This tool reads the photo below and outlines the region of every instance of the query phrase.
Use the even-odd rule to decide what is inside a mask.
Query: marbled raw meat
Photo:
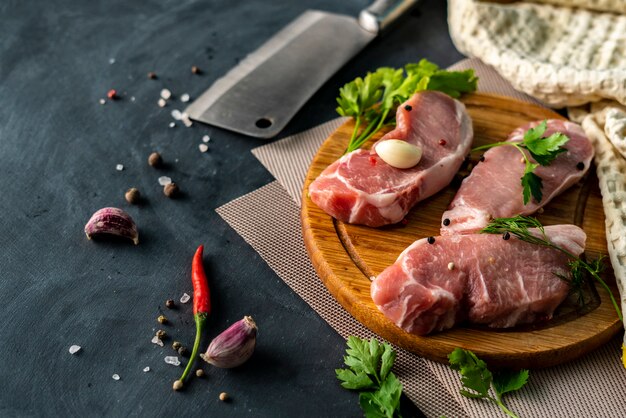
[[[330,215],[344,222],[376,227],[400,222],[416,203],[434,194],[450,183],[469,151],[473,137],[472,122],[463,104],[442,93],[427,91],[416,94],[397,109],[397,127],[380,140],[401,139],[421,147],[423,152],[421,160],[415,167],[408,169],[398,169],[387,164],[374,152],[360,149],[347,154],[325,169],[309,188],[309,195],[314,203]]]
[[[564,145],[568,152],[561,153],[549,166],[536,168],[535,173],[542,178],[543,188],[543,198],[538,204],[532,197],[527,206],[523,204],[521,179],[525,165],[518,150],[510,146],[501,146],[490,149],[484,154],[484,161],[478,163],[471,173],[462,183],[456,195],[442,216],[441,235],[477,232],[486,226],[491,219],[521,215],[530,215],[545,205],[553,198],[579,181],[589,168],[594,154],[592,145],[580,126],[571,122],[560,120],[548,120],[544,137],[560,131],[571,139]],[[537,121],[513,130],[507,141],[522,141],[525,131],[537,125],[542,121]]]
[[[464,321],[496,328],[506,328],[551,318],[554,311],[568,294],[569,285],[555,274],[568,276],[567,256],[558,250],[521,241],[512,236],[506,241],[501,235],[485,234],[438,236],[432,245],[425,238],[415,242],[402,253],[393,265],[384,270],[372,283],[371,294],[374,302],[383,313],[397,325],[408,332],[422,335],[451,328]],[[545,226],[545,234],[551,242],[575,255],[581,254],[584,250],[586,235],[582,229],[573,225]]]

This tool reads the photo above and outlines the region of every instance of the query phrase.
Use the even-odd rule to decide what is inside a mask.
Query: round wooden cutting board
[[[588,313],[574,312],[557,317],[541,327],[506,330],[495,330],[465,326],[426,336],[418,336],[407,333],[388,320],[377,308],[370,297],[370,277],[377,275],[394,262],[400,253],[414,241],[423,237],[439,235],[441,216],[456,193],[458,182],[452,184],[432,197],[418,203],[408,214],[406,224],[377,228],[345,224],[332,218],[316,206],[307,195],[309,184],[329,165],[341,156],[347,145],[353,126],[351,121],[343,125],[326,140],[312,161],[304,186],[301,213],[304,238],[309,255],[324,284],[339,303],[359,321],[376,333],[399,346],[426,358],[447,363],[447,355],[457,347],[469,349],[495,367],[535,368],[551,366],[574,359],[604,344],[622,328],[606,291],[597,286],[596,305],[586,309]],[[592,170],[584,180],[553,200],[538,217],[544,225],[567,223],[577,224],[587,232],[586,258],[591,259],[607,253],[602,202],[595,174]],[[473,121],[475,137],[473,146],[504,140],[511,131],[529,121],[562,117],[548,109],[503,97],[483,94],[472,94],[462,98]],[[614,295],[618,295],[612,270],[606,259],[607,271],[602,275],[612,288]],[[472,155],[474,165],[480,155]]]

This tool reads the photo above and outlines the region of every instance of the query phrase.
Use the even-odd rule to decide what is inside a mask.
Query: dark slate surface
[[[259,256],[214,212],[215,208],[274,180],[249,152],[260,141],[206,126],[168,128],[171,106],[162,110],[155,104],[162,87],[196,96],[221,75],[307,7],[356,15],[369,2],[317,0],[295,2],[212,0],[99,1],[62,0],[50,2],[3,1],[0,5],[0,134],[0,288],[3,316],[0,377],[0,416],[360,416],[357,395],[341,389],[332,371],[341,365],[345,342],[272,272]],[[191,290],[189,282],[190,259],[198,243],[204,243],[214,307],[205,342],[243,315],[253,315],[260,327],[259,344],[253,359],[241,369],[226,371],[212,369],[204,381],[194,380],[184,393],[173,393],[171,383],[182,371],[162,362],[173,351],[149,343],[157,327],[156,317],[163,311],[173,323],[163,329],[189,345],[194,333],[189,304],[176,312],[164,309],[164,301]],[[447,66],[461,58],[450,42],[445,21],[445,1],[425,0],[411,16],[385,38],[376,41],[332,78],[295,117],[282,136],[294,133],[334,118],[334,99],[341,84],[381,65],[397,66],[425,57]],[[88,242],[82,227],[93,212],[106,205],[126,208],[138,223],[142,241],[137,247],[123,242]],[[156,180],[166,174],[179,183],[185,194],[178,200],[165,199]],[[125,189],[137,186],[146,198],[142,206],[130,206],[123,199]],[[170,165],[160,172],[145,164],[149,152],[159,150]],[[98,101],[113,87],[123,94],[122,100],[102,106]],[[211,135],[210,153],[201,154],[197,148],[203,134]],[[225,405],[216,399],[222,390],[231,393],[233,401]],[[70,345],[81,344],[83,351],[74,357],[67,352]],[[190,73],[192,64],[205,70],[201,77]],[[147,80],[147,71],[156,71],[160,79]],[[409,406],[404,414],[413,416],[418,412]],[[122,377],[118,382],[110,377],[116,372]],[[116,172],[118,162],[126,168]]]

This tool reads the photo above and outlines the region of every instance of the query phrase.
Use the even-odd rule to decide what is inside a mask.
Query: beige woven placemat
[[[298,294],[326,321],[342,336],[355,335],[368,338],[372,333],[351,317],[329,294],[317,276],[306,252],[301,234],[299,219],[300,190],[311,158],[329,133],[343,122],[337,119],[297,135],[254,149],[253,153],[278,180],[217,209],[218,213],[253,247],[284,282]],[[622,388],[626,387],[626,374],[621,366],[620,355],[621,338],[617,336],[610,343],[577,361],[549,369],[531,371],[530,384],[505,400],[508,406],[522,417],[623,417],[626,413],[626,400]],[[497,407],[484,402],[466,399],[458,394],[460,386],[458,374],[446,366],[419,357],[403,350],[399,350],[396,371],[405,388],[405,394],[429,417],[483,417],[502,416]],[[531,100],[512,89],[494,70],[475,60],[465,60],[454,68],[475,68],[481,80],[478,89],[504,95],[513,95],[520,99]]]

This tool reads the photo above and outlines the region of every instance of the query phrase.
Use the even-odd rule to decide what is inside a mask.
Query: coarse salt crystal
[[[113,374],[112,377],[114,380],[118,381],[120,380],[120,376],[117,374]]]
[[[136,98],[133,96],[131,96],[130,99],[131,102],[135,102]]]
[[[99,98],[99,102],[101,105],[105,105],[106,104],[106,100],[104,98],[101,98],[100,100]]]
[[[116,62],[115,58],[110,58],[109,60],[109,64],[111,64],[111,65],[115,63]]]
[[[165,345],[164,344],[162,340],[157,336],[156,335],[152,338],[151,342],[154,344],[161,346],[161,347]]]
[[[158,178],[158,181],[159,185],[164,186],[168,184],[172,183],[172,181],[170,177],[164,176],[162,176]]]
[[[171,128],[177,127],[176,126],[175,122],[170,122],[169,125],[170,129]]]
[[[167,89],[162,89],[160,93],[161,98],[165,99],[163,100],[168,100],[172,95],[171,91]]]
[[[158,106],[161,107],[165,107],[167,103],[163,98],[160,98],[158,101]]]
[[[181,364],[177,356],[166,356],[164,359],[165,363],[175,366],[179,366]]]
[[[190,95],[186,93],[184,94],[182,94],[180,99],[181,101],[181,102],[185,103],[189,101],[190,99]]]
[[[124,170],[124,166],[121,164],[117,164],[116,166],[116,170],[118,171],[122,171]]]
[[[191,296],[189,294],[185,293],[181,296],[180,301],[180,302],[184,304],[188,302],[191,298]]]
[[[81,346],[77,345],[72,345],[69,349],[69,353],[71,354],[75,354],[79,352],[81,350]]]
[[[143,372],[147,372],[146,373],[150,371],[150,367],[145,367],[143,370]]]
[[[202,137],[202,141],[206,143],[208,143],[210,140],[211,139],[209,135],[205,135]]]
[[[171,116],[176,120],[181,120],[182,116],[182,114],[179,110],[175,109],[171,111]]]
[[[206,144],[202,143],[203,144],[199,144],[199,148],[200,152],[204,153],[208,151],[208,146]]]

